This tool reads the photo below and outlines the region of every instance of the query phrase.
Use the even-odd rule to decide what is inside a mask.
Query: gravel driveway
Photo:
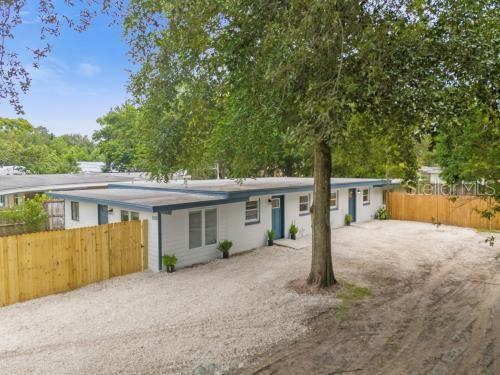
[[[310,248],[298,250],[273,246],[170,274],[162,273],[143,273],[120,277],[72,291],[6,307],[0,309],[0,374],[7,374],[119,374],[192,373],[194,368],[215,363],[225,368],[238,369],[242,372],[274,366],[277,373],[291,373],[297,362],[285,360],[303,355],[303,372],[322,373],[329,368],[310,367],[319,363],[315,356],[320,342],[314,339],[323,332],[323,348],[326,358],[346,359],[348,364],[359,359],[368,344],[360,339],[361,318],[352,328],[348,325],[338,326],[331,319],[318,327],[310,322],[325,317],[340,301],[333,296],[298,294],[289,290],[287,285],[290,281],[306,277],[310,266]],[[442,226],[439,230],[428,224],[388,221],[341,228],[333,231],[334,267],[340,277],[374,289],[374,296],[365,303],[375,305],[363,310],[363,319],[369,319],[373,310],[377,322],[367,322],[374,333],[380,328],[380,352],[377,357],[380,361],[385,350],[395,351],[382,340],[397,342],[397,333],[409,340],[403,347],[412,358],[416,358],[412,350],[421,340],[418,335],[406,334],[396,317],[409,324],[417,322],[415,329],[424,329],[422,295],[436,303],[433,290],[439,286],[438,279],[420,290],[434,265],[444,280],[448,278],[443,263],[460,253],[460,270],[480,265],[490,267],[495,250],[484,245],[484,236],[472,230]],[[487,302],[483,312],[490,314],[498,307],[498,287],[481,284],[481,299]],[[500,282],[493,269],[479,270],[474,275],[466,274],[478,282],[487,279],[494,284]],[[329,338],[342,340],[341,347],[350,348],[345,358],[327,351],[336,350],[335,343],[326,343]],[[393,294],[378,293],[381,280],[387,281],[382,290],[398,290]],[[450,305],[450,316],[454,317],[461,305]],[[409,294],[420,292],[418,303]],[[468,288],[470,295],[465,298],[474,298],[474,288]],[[401,295],[400,305],[390,306]],[[418,314],[419,319],[411,318],[412,313]],[[464,321],[471,321],[475,318],[467,316]],[[492,325],[487,318],[483,324]],[[499,333],[495,325],[492,332]],[[461,296],[456,300],[464,303]]]

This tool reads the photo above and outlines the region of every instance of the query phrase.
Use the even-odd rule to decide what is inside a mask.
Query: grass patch
[[[494,229],[488,230],[490,229],[482,228],[474,228],[477,233],[500,233],[500,230]]]
[[[352,305],[354,301],[363,299],[372,295],[371,289],[364,287],[359,287],[351,283],[343,282],[342,285],[342,289],[337,296],[343,301],[337,308],[335,314],[336,318],[342,321],[347,319],[348,314]]]

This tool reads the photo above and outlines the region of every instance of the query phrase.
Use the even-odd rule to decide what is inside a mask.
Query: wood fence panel
[[[91,283],[107,279],[111,277],[141,271],[147,268],[147,222],[132,221],[85,228],[27,234],[0,238],[0,306],[6,305],[72,289]]]
[[[489,224],[487,219],[481,217],[477,210],[482,210],[488,208],[490,203],[487,200],[476,197],[466,196],[460,196],[455,199],[451,199],[447,196],[433,195],[417,195],[394,192],[388,194],[388,206],[391,218],[397,220],[403,220],[429,222],[435,221],[443,224],[456,226],[497,230],[500,229],[500,215],[496,215]]]

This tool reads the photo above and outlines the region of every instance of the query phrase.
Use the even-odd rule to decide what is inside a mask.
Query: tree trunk
[[[331,187],[330,184],[331,168],[331,150],[329,145],[324,141],[316,141],[314,148],[314,196],[312,208],[312,261],[310,274],[308,280],[308,284],[317,286],[323,288],[331,286],[337,282],[334,276],[331,253],[330,205],[329,207]]]

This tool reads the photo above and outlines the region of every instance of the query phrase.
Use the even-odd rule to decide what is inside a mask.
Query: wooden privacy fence
[[[409,194],[394,192],[388,194],[388,207],[391,219],[427,222],[432,222],[433,218],[437,222],[443,224],[464,227],[491,229],[500,229],[500,214],[493,218],[490,223],[477,212],[476,209],[482,210],[488,208],[488,201],[477,197],[465,196],[460,196],[455,200],[451,200],[448,196],[438,195],[431,195]]]
[[[5,237],[0,237],[0,306],[6,305],[73,289],[87,284],[130,273],[141,271],[147,268],[147,249],[148,227],[147,221],[130,221],[90,227],[27,234]]]

